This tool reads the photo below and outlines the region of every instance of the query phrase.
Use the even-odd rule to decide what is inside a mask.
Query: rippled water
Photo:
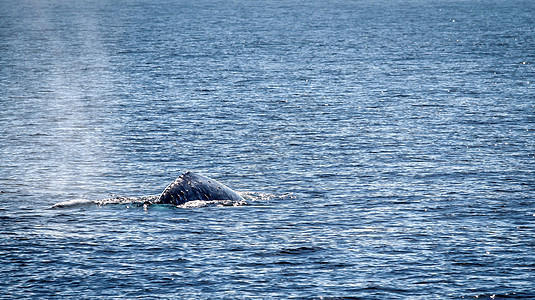
[[[533,1],[395,1],[160,1],[0,1],[0,274],[1,298],[303,298],[356,297],[368,299],[535,297],[535,85],[535,5]],[[175,178],[189,168],[209,176],[249,195],[247,206],[202,206],[196,207],[140,206],[135,203],[50,209],[55,203],[80,199],[98,200],[117,196],[132,197],[157,195]]]

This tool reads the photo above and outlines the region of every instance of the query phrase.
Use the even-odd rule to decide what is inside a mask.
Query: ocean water
[[[253,1],[33,0],[9,1],[0,2],[0,299],[129,298],[359,298],[364,299],[535,298],[535,2],[518,0]],[[57,202],[157,195],[185,170],[193,170],[216,179],[247,195],[247,206],[202,205],[186,207],[159,205],[144,207],[131,203],[50,208]]]

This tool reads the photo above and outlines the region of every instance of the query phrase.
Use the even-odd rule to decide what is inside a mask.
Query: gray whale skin
[[[221,200],[242,201],[244,200],[239,194],[223,184],[215,180],[193,172],[187,171],[166,187],[157,200],[152,204],[169,204],[178,205],[195,200],[202,200],[206,201]]]

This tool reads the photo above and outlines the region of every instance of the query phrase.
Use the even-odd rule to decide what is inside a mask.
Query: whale
[[[155,201],[151,201],[151,204],[165,204],[180,205],[190,201],[200,200],[205,201],[216,201],[229,200],[234,202],[243,201],[245,200],[235,191],[214,179],[205,176],[191,171],[186,171],[167,186]]]
[[[136,204],[145,208],[153,204],[169,204],[179,206],[191,201],[202,201],[211,204],[216,204],[225,206],[230,205],[234,206],[246,204],[244,198],[237,192],[216,180],[191,171],[186,171],[167,186],[161,194],[148,196],[134,197],[124,197],[120,196],[98,200],[80,199],[75,199],[56,203],[51,208],[55,209],[60,208],[84,207],[94,205],[100,206],[110,204]]]

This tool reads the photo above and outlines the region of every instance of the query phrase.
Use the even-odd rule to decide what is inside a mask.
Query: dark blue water
[[[370,1],[106,1],[1,1],[0,9],[0,298],[308,298],[357,297],[367,299],[399,299],[535,297],[535,2],[503,0],[491,1]],[[193,208],[123,204],[50,209],[56,203],[80,198],[94,200],[118,196],[134,197],[156,195],[185,170],[195,170],[250,195],[245,206],[207,206]]]

